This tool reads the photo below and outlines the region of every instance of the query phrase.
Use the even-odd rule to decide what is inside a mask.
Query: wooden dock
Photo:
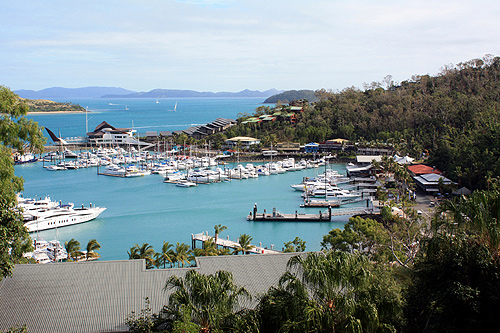
[[[287,221],[294,222],[292,221],[311,222],[318,222],[331,221],[332,211],[329,205],[327,212],[324,213],[320,211],[318,214],[308,214],[298,213],[296,210],[294,214],[284,214],[276,210],[276,208],[273,208],[273,212],[269,215],[264,209],[264,213],[257,213],[257,205],[255,204],[252,212],[247,216],[247,220],[252,221]]]
[[[250,250],[246,251],[254,254],[276,254],[281,252],[274,250],[274,246],[272,243],[271,249],[265,248],[267,247],[262,247],[262,244],[259,244],[259,246],[255,246]],[[219,237],[217,238],[217,242],[216,246],[221,246],[225,248],[229,248],[236,249],[240,247],[240,244],[237,242],[229,240],[229,236],[227,236],[226,239]],[[191,234],[192,240],[192,249],[196,248],[196,241],[200,241],[203,243],[210,239],[214,239],[214,237],[208,235],[208,231],[197,234]]]

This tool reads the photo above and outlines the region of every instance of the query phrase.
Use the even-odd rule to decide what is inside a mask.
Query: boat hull
[[[37,216],[32,220],[26,221],[24,225],[28,230],[28,232],[34,232],[58,228],[82,223],[87,222],[96,218],[107,208],[93,207],[95,208],[89,208],[69,209],[57,216],[47,217],[41,216]]]

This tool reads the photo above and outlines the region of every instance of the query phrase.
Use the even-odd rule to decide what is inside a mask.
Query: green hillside
[[[66,102],[56,102],[48,100],[36,99],[38,100],[25,99],[21,99],[29,108],[29,112],[84,112],[85,108],[81,107],[80,105]]]
[[[289,102],[303,99],[307,99],[310,102],[315,102],[319,100],[316,96],[314,91],[310,90],[290,90],[272,96],[268,98],[264,101],[265,104],[282,102],[285,103],[289,103]]]
[[[324,90],[316,91],[319,102],[307,105],[302,113],[297,114],[297,122],[293,125],[288,122],[265,122],[240,125],[231,129],[230,135],[245,135],[268,139],[272,137],[279,141],[288,141],[305,143],[313,141],[318,142],[339,137],[371,145],[381,145],[390,144],[396,147],[400,153],[419,158],[425,153],[429,157],[427,162],[446,172],[449,177],[463,185],[472,188],[486,188],[493,177],[500,176],[500,57],[486,56],[482,59],[476,59],[446,67],[437,76],[417,75],[396,85],[388,76],[383,87],[381,83],[373,83],[370,89],[347,88],[338,93]]]

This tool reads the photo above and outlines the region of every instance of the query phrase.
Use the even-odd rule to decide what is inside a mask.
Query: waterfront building
[[[308,153],[317,153],[319,150],[319,144],[317,143],[312,142],[307,144],[304,147],[305,152]]]
[[[442,172],[434,167],[432,167],[422,164],[414,164],[408,166],[408,169],[412,177],[428,174],[432,174],[431,173],[440,175],[443,173]]]
[[[87,133],[88,138],[88,142],[93,145],[101,146],[102,145],[109,145],[113,146],[120,145],[149,145],[146,143],[141,141],[137,138],[134,137],[135,130],[128,128],[116,128],[112,126],[105,121],[97,126],[93,132]]]
[[[260,142],[260,140],[255,138],[249,137],[237,136],[239,137],[234,137],[227,140],[226,139],[226,144],[230,146],[235,147],[240,143],[243,149],[244,148],[248,148],[253,145],[258,145]]]
[[[439,174],[433,173],[424,174],[417,176],[413,178],[417,187],[427,193],[432,194],[436,194],[440,192],[440,183],[444,185],[456,184],[449,179]]]

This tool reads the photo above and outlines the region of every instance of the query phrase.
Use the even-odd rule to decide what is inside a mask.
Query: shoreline
[[[79,114],[88,112],[90,111],[35,111],[31,112],[28,112],[27,115],[32,115],[49,114],[66,114],[77,113]]]

